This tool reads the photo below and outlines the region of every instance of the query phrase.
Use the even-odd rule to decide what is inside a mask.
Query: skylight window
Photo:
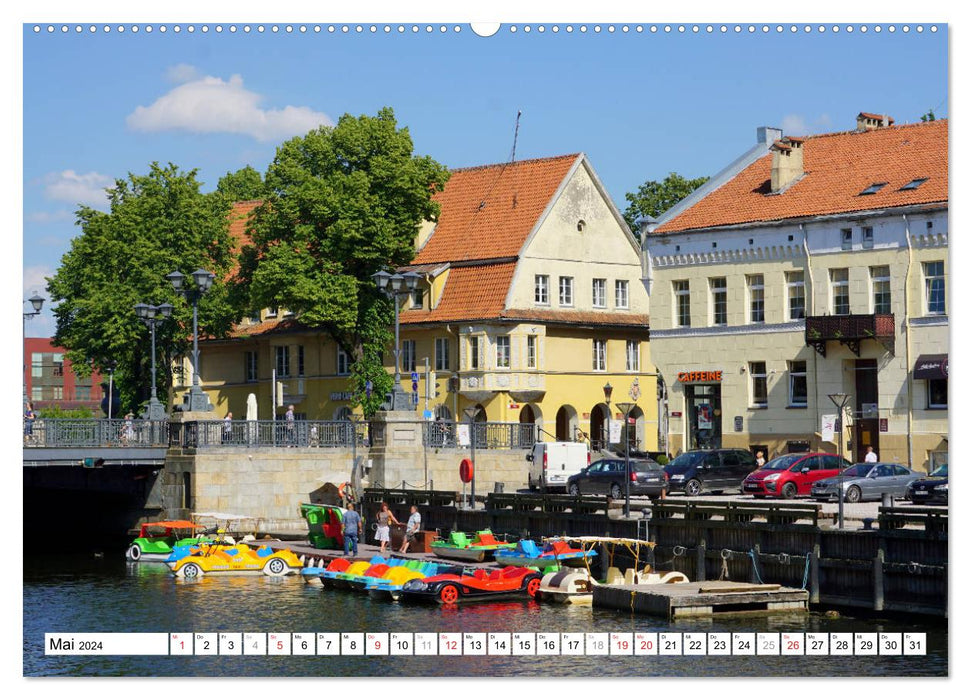
[[[883,182],[879,182],[873,184],[861,192],[859,196],[870,195],[875,194],[889,183]]]
[[[916,178],[900,188],[900,191],[915,190],[930,178]]]

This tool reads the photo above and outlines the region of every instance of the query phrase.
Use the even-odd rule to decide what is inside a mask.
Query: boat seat
[[[624,583],[627,585],[633,585],[637,583],[639,578],[638,572],[634,568],[630,568],[625,570],[624,575]]]
[[[615,567],[608,567],[605,583],[609,585],[616,585],[624,582],[624,577],[619,568]]]
[[[475,579],[483,580],[487,580],[490,578],[489,573],[482,569],[476,569],[473,575]]]
[[[522,550],[527,557],[536,557],[541,556],[541,552],[534,540],[521,540],[519,544]]]
[[[261,547],[263,548],[258,549],[256,553],[259,557],[263,558],[271,555],[275,552],[272,548],[268,546]]]
[[[566,552],[575,551],[569,545],[569,544],[563,541],[553,541],[551,547],[551,551],[555,554],[562,554]]]
[[[492,533],[488,531],[484,531],[477,534],[477,538],[474,544],[481,545],[487,545],[491,546],[500,544],[496,540]]]
[[[470,545],[468,538],[466,534],[462,532],[452,532],[450,535],[450,543],[455,546],[460,547],[466,547]]]

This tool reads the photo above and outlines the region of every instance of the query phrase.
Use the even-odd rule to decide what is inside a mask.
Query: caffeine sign
[[[676,379],[683,384],[691,383],[722,382],[722,370],[715,371],[701,371],[679,372]]]

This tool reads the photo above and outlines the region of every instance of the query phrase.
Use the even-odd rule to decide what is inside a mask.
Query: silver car
[[[923,475],[901,465],[892,463],[857,463],[842,471],[842,478],[845,502],[854,503],[865,500],[879,500],[884,493],[900,498],[904,497],[910,484]],[[813,483],[811,490],[811,497],[819,501],[838,500],[840,477],[832,477]]]

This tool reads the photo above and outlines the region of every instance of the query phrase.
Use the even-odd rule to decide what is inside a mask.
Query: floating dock
[[[803,589],[790,588],[774,584],[755,584],[727,581],[706,581],[689,583],[632,585],[599,585],[594,588],[593,606],[627,611],[670,619],[722,615],[766,614],[780,612],[808,612],[809,592]]]

